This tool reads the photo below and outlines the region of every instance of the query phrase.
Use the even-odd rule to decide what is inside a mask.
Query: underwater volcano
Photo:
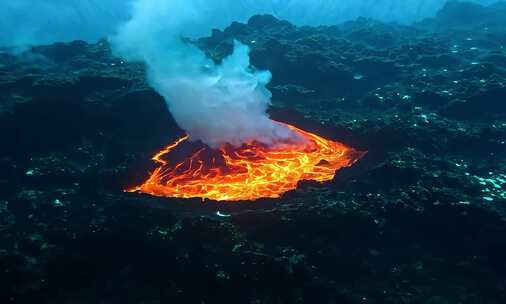
[[[261,198],[278,198],[288,191],[296,189],[299,181],[304,180],[311,180],[321,182],[333,180],[336,170],[351,166],[365,154],[338,142],[329,140],[287,124],[278,123],[292,131],[303,140],[284,142],[267,145],[254,140],[239,147],[228,144],[223,144],[217,149],[213,149],[208,146],[201,147],[191,155],[179,162],[173,163],[167,160],[169,154],[190,138],[188,134],[163,149],[152,158],[159,166],[142,185],[127,191],[144,193],[156,196],[186,198],[198,198],[225,201],[255,200]]]

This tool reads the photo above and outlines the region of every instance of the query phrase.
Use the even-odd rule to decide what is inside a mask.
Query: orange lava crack
[[[283,194],[296,188],[299,181],[304,180],[312,180],[320,182],[333,180],[336,170],[351,166],[365,154],[338,142],[328,140],[290,125],[281,123],[303,138],[303,142],[268,146],[253,142],[238,148],[228,145],[223,145],[220,149],[202,148],[189,157],[178,163],[172,164],[162,158],[188,139],[188,135],[184,136],[155,155],[152,159],[160,165],[143,184],[128,191],[133,192],[140,192],[156,196],[184,198],[198,198],[225,201],[255,200],[261,198],[278,198]]]

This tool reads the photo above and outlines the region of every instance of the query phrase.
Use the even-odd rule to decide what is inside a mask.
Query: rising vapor
[[[270,103],[271,94],[266,87],[272,77],[269,71],[258,71],[250,67],[248,47],[235,41],[234,53],[217,65],[195,46],[183,40],[181,36],[194,36],[211,29],[212,19],[217,15],[215,10],[225,8],[219,5],[203,9],[206,1],[172,0],[142,0],[135,2],[132,19],[119,28],[118,34],[111,38],[113,49],[118,55],[129,60],[140,60],[146,64],[149,83],[164,97],[172,114],[179,126],[188,132],[193,140],[200,140],[209,145],[215,147],[226,142],[237,146],[254,140],[269,144],[283,142],[295,138],[294,132],[268,118],[266,111]]]

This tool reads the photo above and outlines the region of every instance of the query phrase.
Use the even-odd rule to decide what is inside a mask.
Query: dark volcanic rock
[[[488,7],[484,7],[478,4],[467,2],[449,1],[437,15],[436,20],[440,26],[461,27],[463,26],[468,27],[474,27],[490,25],[503,25],[504,17],[506,13],[506,3],[502,2],[497,3]]]
[[[493,89],[489,91],[481,92],[462,101],[455,101],[443,110],[443,114],[450,117],[458,119],[477,120],[481,120],[490,121],[496,119],[502,120],[506,114],[506,88],[499,88],[497,89]]]

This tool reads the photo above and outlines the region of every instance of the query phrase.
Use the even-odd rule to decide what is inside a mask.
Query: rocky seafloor
[[[215,30],[210,37],[193,41],[217,62],[231,53],[234,38],[251,46],[251,65],[273,72],[271,116],[366,151],[368,155],[352,168],[339,171],[334,181],[323,184],[303,182],[298,189],[278,199],[231,203],[164,198],[122,192],[127,187],[140,183],[152,168],[150,156],[182,134],[168,111],[164,101],[146,82],[143,66],[114,57],[106,40],[91,44],[79,41],[35,47],[21,54],[0,53],[0,127],[2,131],[0,157],[0,303],[337,303],[498,303],[506,303],[506,23],[506,3],[486,7],[451,2],[434,18],[408,26],[381,23],[367,18],[328,27],[298,27],[270,16],[254,16],[246,24],[234,23],[223,31]]]

